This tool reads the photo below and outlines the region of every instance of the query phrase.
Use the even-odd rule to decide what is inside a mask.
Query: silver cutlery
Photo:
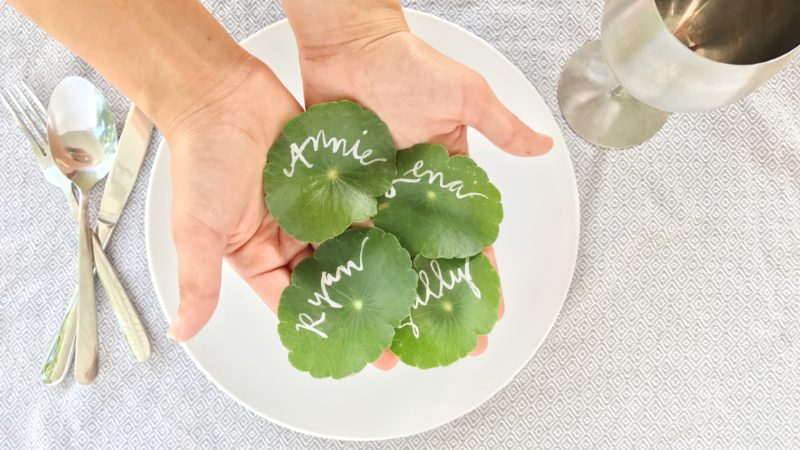
[[[153,125],[137,108],[131,107],[119,145],[116,161],[107,181],[101,206],[105,219],[99,222],[97,231],[101,238],[93,235],[93,251],[98,275],[107,292],[114,311],[136,360],[143,361],[150,356],[150,343],[141,321],[117,276],[102,249],[108,244],[109,237],[133,187],[146,152]],[[2,99],[31,143],[40,167],[48,181],[65,192],[74,215],[77,210],[77,203],[70,187],[71,183],[60,172],[50,157],[45,126],[45,109],[26,85],[7,89]],[[74,350],[77,303],[74,298],[71,306],[62,322],[42,370],[42,380],[47,384],[54,384],[63,380]]]

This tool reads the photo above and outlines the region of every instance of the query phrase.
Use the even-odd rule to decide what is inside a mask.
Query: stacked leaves
[[[477,345],[477,336],[489,333],[497,319],[500,297],[500,279],[482,250],[496,240],[502,215],[500,194],[473,160],[464,156],[449,156],[444,146],[421,144],[397,153],[386,125],[372,112],[348,101],[315,105],[286,124],[281,138],[271,147],[264,175],[267,206],[282,228],[301,241],[321,243],[312,257],[300,263],[293,272],[291,285],[283,292],[279,306],[279,334],[293,365],[315,377],[341,378],[359,371],[389,347],[404,363],[422,368],[447,365],[467,355]],[[375,228],[347,230],[353,223],[373,219]]]

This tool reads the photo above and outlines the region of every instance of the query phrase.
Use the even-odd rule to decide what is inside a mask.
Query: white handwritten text
[[[443,274],[441,267],[437,261],[431,261],[429,270],[433,277],[439,284],[437,289],[432,288],[430,277],[425,269],[419,271],[419,280],[424,288],[423,298],[418,294],[412,308],[417,309],[421,306],[427,305],[431,298],[441,299],[445,292],[453,290],[458,283],[465,282],[476,298],[481,299],[481,294],[480,289],[474,284],[470,271],[469,258],[466,258],[463,267],[456,269],[457,271],[449,270],[447,275]],[[410,314],[406,321],[397,328],[410,327],[415,338],[419,338],[419,330],[417,326],[413,321]],[[449,274],[449,281],[446,280]]]
[[[361,244],[358,262],[351,260],[347,261],[344,265],[338,265],[333,274],[323,271],[320,278],[320,290],[313,293],[313,298],[307,299],[307,302],[315,306],[321,306],[324,301],[330,307],[336,309],[344,307],[339,303],[334,301],[327,289],[331,287],[341,280],[343,276],[352,277],[353,272],[362,272],[364,269],[364,250],[369,237],[365,237]],[[295,325],[296,330],[304,329],[314,332],[323,338],[327,339],[327,334],[316,328],[321,324],[325,322],[325,313],[323,312],[318,320],[314,321],[311,316],[305,313],[301,313],[298,317],[299,323]]]
[[[392,198],[396,196],[396,192],[394,184],[405,183],[417,183],[421,181],[425,181],[429,184],[438,184],[441,188],[449,191],[455,193],[457,199],[462,199],[472,197],[478,197],[489,198],[485,195],[478,192],[471,192],[463,193],[461,192],[464,187],[464,182],[460,180],[455,180],[448,183],[444,182],[444,174],[441,172],[424,169],[424,161],[418,160],[412,168],[403,173],[403,176],[409,178],[398,178],[393,180],[391,189],[384,196],[388,198]]]
[[[300,146],[295,143],[290,144],[291,160],[289,169],[284,168],[283,172],[286,177],[293,177],[298,162],[310,169],[315,166],[307,160],[304,153],[310,143],[315,153],[321,148],[328,149],[335,154],[342,148],[342,156],[349,156],[358,161],[361,165],[366,166],[379,162],[386,162],[386,158],[376,158],[368,159],[373,153],[373,149],[358,150],[362,140],[357,139],[353,145],[348,148],[347,139],[333,136],[328,138],[324,130],[320,130],[316,136],[308,136]],[[363,130],[363,135],[368,134],[367,130]]]

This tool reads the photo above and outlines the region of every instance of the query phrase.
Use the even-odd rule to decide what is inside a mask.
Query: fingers
[[[280,297],[283,291],[290,283],[290,271],[285,267],[272,270],[252,276],[247,279],[248,284],[251,286],[273,313],[277,314]]]
[[[294,271],[295,267],[301,262],[305,259],[313,255],[313,248],[309,246],[304,249],[293,258],[290,261],[288,265],[287,265],[290,271]]]
[[[370,228],[374,226],[374,222],[372,219],[368,219],[360,222],[355,222],[351,224],[352,229],[353,228]]]
[[[381,370],[387,371],[392,369],[396,366],[399,361],[399,359],[390,349],[386,349],[380,357],[372,364],[377,368]]]
[[[497,273],[500,274],[499,268],[493,246],[488,247],[484,248],[483,252],[487,257]],[[505,308],[504,301],[504,297],[502,285],[502,279],[501,277],[500,288],[500,303],[498,313],[498,319],[501,319],[503,317]]]
[[[173,236],[178,258],[180,303],[177,317],[172,323],[167,333],[168,338],[178,341],[184,341],[194,336],[209,320],[218,302],[221,278],[221,265],[225,244],[225,239],[203,224],[189,217],[179,217],[173,218]]]
[[[450,156],[459,155],[468,156],[469,152],[468,151],[467,127],[463,125],[460,125],[451,133],[431,139],[431,143],[441,145],[448,149]]]
[[[475,348],[468,354],[471,356],[477,356],[483,353],[487,349],[488,345],[488,336],[484,335],[478,337],[477,344]]]
[[[521,121],[499,101],[487,82],[475,72],[468,71],[464,84],[463,122],[479,131],[496,145],[508,153],[519,156],[535,156],[547,153],[554,143],[551,137],[534,131]]]
[[[280,297],[283,291],[290,283],[290,271],[301,261],[312,254],[311,247],[294,239],[283,231],[270,216],[265,215],[258,227],[248,239],[229,250],[226,256],[232,266],[242,278],[246,281],[273,312],[277,313]]]
[[[290,284],[291,278],[291,271],[303,260],[312,255],[313,251],[309,246],[295,255],[286,266],[262,273],[257,273],[251,274],[246,279],[250,285],[273,313],[277,314],[279,302],[284,289]]]

